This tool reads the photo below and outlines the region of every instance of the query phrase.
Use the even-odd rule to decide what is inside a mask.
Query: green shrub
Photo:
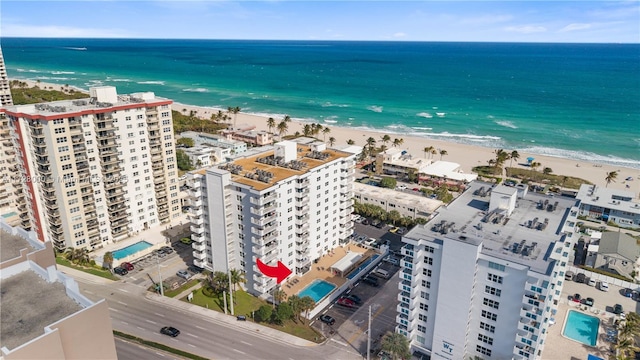
[[[208,296],[206,297],[214,298],[218,296],[218,295],[215,291],[211,286],[207,285],[202,288],[202,291],[203,295]]]

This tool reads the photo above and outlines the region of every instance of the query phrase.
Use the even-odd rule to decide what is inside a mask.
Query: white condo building
[[[7,106],[3,108],[9,121],[12,141],[15,145],[18,171],[13,181],[20,186],[26,197],[17,203],[21,218],[29,221],[41,241],[51,241],[59,251],[71,247],[92,250],[169,221],[180,215],[177,174],[171,112],[171,100],[156,97],[152,92],[118,95],[115,87],[92,87],[87,99],[58,101],[44,104]]]
[[[578,208],[574,199],[527,193],[526,187],[516,188],[473,182],[461,196],[449,205],[439,209],[436,216],[424,226],[418,226],[404,236],[402,252],[405,256],[401,263],[397,323],[397,331],[408,336],[412,349],[431,355],[431,359],[448,359],[453,360],[474,358],[489,359],[540,359],[544,347],[547,330],[554,316],[561,293],[565,270],[576,239],[575,231]]]
[[[191,188],[191,225],[194,254],[194,264],[212,271],[226,272],[230,269],[239,269],[244,272],[248,291],[257,296],[265,295],[276,286],[276,280],[262,275],[256,265],[257,258],[269,266],[276,266],[280,260],[296,275],[301,275],[309,271],[313,261],[346,241],[352,232],[353,183],[355,159],[361,148],[353,147],[344,150],[328,149],[322,141],[305,144],[292,141],[285,141],[263,148],[262,152],[244,157],[224,165],[190,173],[186,184]]]

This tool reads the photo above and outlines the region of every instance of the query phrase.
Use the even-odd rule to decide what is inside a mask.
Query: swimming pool
[[[596,344],[600,320],[596,317],[588,315],[578,311],[573,310],[569,310],[565,323],[563,331],[563,335],[568,338],[589,346],[595,346]]]
[[[9,218],[13,216],[15,216],[18,214],[15,212],[8,212],[10,213],[3,214],[2,217],[5,218]]]
[[[309,296],[317,303],[325,297],[332,291],[336,288],[336,285],[320,279],[316,279],[297,294],[301,298]]]
[[[116,261],[126,257],[136,253],[152,246],[152,244],[145,241],[141,241],[121,249],[117,250],[113,252],[113,257]]]

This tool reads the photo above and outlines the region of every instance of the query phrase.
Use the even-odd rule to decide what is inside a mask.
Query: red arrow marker
[[[292,272],[289,268],[280,261],[279,261],[276,267],[269,266],[265,264],[259,259],[257,259],[256,263],[259,269],[265,276],[270,277],[275,277],[277,280],[277,284],[280,284],[285,278],[289,276]]]

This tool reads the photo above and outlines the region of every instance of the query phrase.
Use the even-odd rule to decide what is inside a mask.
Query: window
[[[424,258],[424,263],[428,264],[429,265],[433,265],[433,258],[427,257]]]
[[[503,282],[503,277],[493,274],[489,273],[487,277],[488,280],[494,282],[499,283],[497,284],[502,284]]]
[[[58,152],[65,152],[69,151],[69,147],[67,146],[61,146],[59,147],[58,148]]]
[[[485,310],[482,310],[481,315],[482,317],[495,321],[497,320],[497,314],[495,314]]]
[[[430,288],[430,282],[425,280],[422,280],[422,286],[428,288]]]
[[[419,314],[418,318],[419,318],[420,321],[422,321],[426,322],[427,320],[427,316],[423,314]]]
[[[428,305],[424,303],[420,303],[419,308],[420,306],[420,309],[424,311],[428,311]]]
[[[426,333],[426,327],[421,325],[418,325],[417,328],[419,332]]]
[[[497,296],[499,297],[501,294],[501,290],[493,287],[487,286],[485,286],[485,293],[486,293]]]
[[[499,308],[499,302],[489,299],[485,298],[483,300],[483,304],[490,307],[497,309]]]
[[[425,275],[429,277],[433,276],[432,275],[432,270],[428,269],[423,269],[423,275]]]
[[[489,332],[494,333],[495,331],[495,326],[487,324],[488,323],[481,322],[480,325],[480,329],[485,330]]]
[[[478,336],[478,340],[488,344],[491,345],[493,344],[493,340],[492,338],[485,335],[479,334]]]
[[[476,351],[482,354],[487,356],[491,356],[491,350],[487,348],[483,347],[479,345],[476,346]]]
[[[505,266],[503,265],[492,262],[489,262],[489,268],[494,269],[501,271],[505,271]]]
[[[434,253],[434,249],[435,250],[433,247],[429,246],[425,246],[425,251],[430,253]]]

